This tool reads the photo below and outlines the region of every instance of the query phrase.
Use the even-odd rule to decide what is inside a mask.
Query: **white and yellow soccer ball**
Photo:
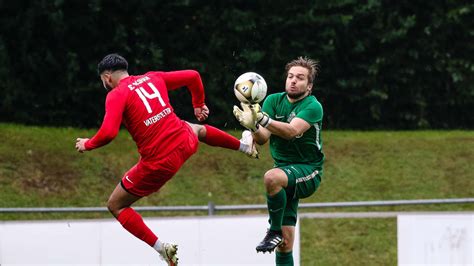
[[[252,104],[259,103],[266,97],[267,91],[267,84],[262,76],[254,72],[246,72],[239,76],[236,80],[234,84],[234,91],[235,95],[240,102],[248,104]]]

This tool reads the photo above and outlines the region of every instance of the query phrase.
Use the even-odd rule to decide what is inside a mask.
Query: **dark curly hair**
[[[128,69],[128,63],[126,59],[118,54],[114,53],[112,54],[106,55],[98,64],[97,70],[99,75],[100,75],[105,71],[110,71],[123,70],[127,71]]]

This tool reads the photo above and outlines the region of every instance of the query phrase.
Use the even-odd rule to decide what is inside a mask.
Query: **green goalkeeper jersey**
[[[293,118],[297,117],[308,122],[311,126],[308,130],[301,135],[289,140],[284,139],[278,136],[272,134],[270,138],[270,151],[277,167],[292,164],[310,164],[316,166],[318,170],[322,170],[324,159],[324,155],[322,149],[322,142],[321,135],[323,112],[322,106],[314,96],[310,95],[297,102],[292,103],[288,100],[286,92],[270,94],[265,100],[261,111],[267,113],[273,120],[290,123]]]

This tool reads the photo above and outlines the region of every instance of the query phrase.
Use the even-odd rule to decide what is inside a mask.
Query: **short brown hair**
[[[287,74],[291,67],[298,66],[300,66],[305,68],[308,69],[309,73],[309,78],[308,76],[309,83],[313,83],[315,79],[319,74],[320,70],[319,61],[304,57],[301,56],[287,63],[285,67],[286,72]]]

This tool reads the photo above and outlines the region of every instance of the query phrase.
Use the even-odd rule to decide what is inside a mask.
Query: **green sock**
[[[293,260],[292,251],[285,253],[277,251],[276,252],[276,265],[279,266],[293,266],[294,264]]]
[[[271,196],[267,194],[267,206],[269,213],[271,223],[270,226],[270,230],[279,231],[281,231],[283,220],[284,211],[287,203],[286,193],[284,189],[281,189],[278,193],[272,196]]]

